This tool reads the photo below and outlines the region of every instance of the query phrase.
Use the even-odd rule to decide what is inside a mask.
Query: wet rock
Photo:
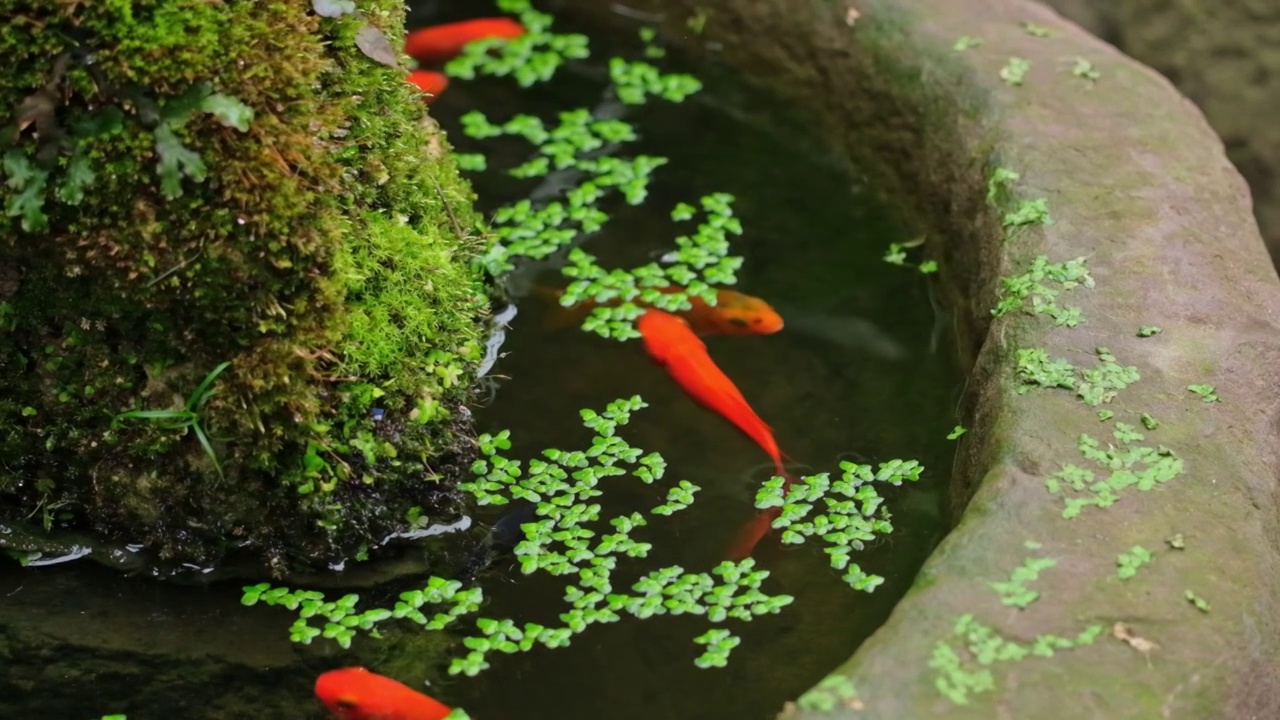
[[[801,0],[744,0],[710,9],[698,0],[634,0],[628,7],[661,16],[668,40],[685,50],[698,75],[734,71],[752,80],[739,113],[758,102],[793,107],[797,119],[784,130],[860,165],[926,234],[961,337],[960,351],[971,371],[959,421],[971,430],[960,439],[951,492],[956,524],[885,625],[822,687],[787,712],[813,717],[823,703],[852,718],[1280,718],[1277,545],[1280,529],[1274,490],[1279,462],[1280,286],[1252,215],[1249,190],[1199,110],[1164,78],[1037,4],[1015,0],[864,0],[856,3]],[[1053,264],[1082,257],[1097,286],[1060,291],[1061,304],[1078,307],[1080,323],[1068,328],[1026,308],[991,320],[1003,279],[1024,274],[1041,253]],[[1053,219],[1004,240],[1001,216],[1034,199],[1044,199]],[[1099,346],[1140,376],[1119,388],[1098,388]],[[1020,172],[1009,199],[988,204],[989,179],[995,166]],[[602,3],[572,0],[561,7],[619,23],[631,22]],[[1023,349],[1072,362],[1076,374],[1064,380]],[[1064,494],[1097,502],[1064,519]],[[1187,387],[1213,384],[1218,402],[1208,403]],[[1023,387],[1026,376],[1077,389]],[[1153,556],[1126,578],[1117,569],[1143,561],[1136,545]],[[705,31],[692,34],[685,21],[705,14]],[[1011,58],[1030,62],[1019,85]],[[957,38],[968,35],[982,44],[957,51]],[[1142,326],[1160,326],[1161,333],[1139,337]],[[1110,398],[1095,407],[1081,398]]]

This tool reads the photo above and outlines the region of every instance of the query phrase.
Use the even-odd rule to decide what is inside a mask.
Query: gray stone
[[[1280,4],[1270,0],[1229,0],[1168,2],[1164,0],[1113,2],[1106,0],[1046,0],[1062,13],[1170,78],[1178,88],[1202,108],[1215,130],[1224,138],[1230,158],[1248,180],[1255,198],[1255,211],[1273,256],[1280,257],[1280,122],[1275,121],[1280,115]]]
[[[1276,508],[1280,287],[1252,215],[1249,191],[1199,110],[1159,75],[1038,4],[1019,0],[858,0],[854,3],[806,0],[745,0],[714,4],[700,36],[686,30],[685,20],[711,5],[700,0],[632,0],[629,7],[665,16],[661,25],[707,74],[725,66],[751,81],[739,112],[765,105],[791,109],[797,141],[824,145],[869,174],[926,232],[960,329],[962,355],[972,369],[952,486],[957,523],[888,621],[837,673],[852,678],[859,694],[843,700],[842,716],[879,718],[1053,718],[1280,718],[1276,621],[1278,516]],[[1184,462],[1183,472],[1145,492],[1129,487],[1110,508],[1086,507],[1075,519],[1063,519],[1063,498],[1046,490],[1046,481],[1067,463],[1109,474],[1077,449],[1082,432],[1125,451],[1112,432],[1127,422],[1147,437],[1136,445],[1167,448]],[[1080,306],[1085,322],[1071,329],[1021,310],[991,321],[1001,278],[1022,274],[1039,253],[1056,263],[1084,255],[1097,286],[1062,292],[1060,304]],[[1017,349],[1037,347],[1082,369],[1094,367],[1099,345],[1142,375],[1102,408],[1116,413],[1109,423],[1067,389],[1019,391]],[[953,629],[964,615],[1021,644],[1047,633],[1073,638],[1092,625],[1101,629],[1090,645],[981,666]],[[1000,212],[986,203],[987,179],[996,165],[1019,171],[1013,200],[1045,198],[1054,221],[1003,241]],[[932,658],[949,647],[970,672],[989,671],[991,687],[958,704],[941,694]],[[989,584],[1005,580],[1030,556],[1056,560],[1027,586],[1042,594],[1023,611],[1004,604]],[[1128,580],[1117,577],[1118,556],[1138,544],[1156,556]],[[1032,62],[1022,86],[1007,85],[998,74],[1012,56]],[[564,4],[581,15],[612,16],[609,3],[581,0]],[[1102,75],[1095,83],[1072,75],[1074,57],[1086,58]],[[1205,404],[1186,387],[1213,383],[1222,401]],[[952,46],[962,34],[982,39],[982,45],[959,53]],[[1050,30],[1039,38],[1019,26],[1026,20]],[[1197,611],[1186,591],[1209,602],[1209,612]],[[1142,412],[1162,422],[1154,431],[1142,427]],[[1143,325],[1161,326],[1158,336],[1137,337]],[[788,713],[815,718],[820,712],[789,707]],[[1183,550],[1165,543],[1179,533]]]

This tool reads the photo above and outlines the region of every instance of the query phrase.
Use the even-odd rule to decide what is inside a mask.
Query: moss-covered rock
[[[392,0],[362,0],[354,13],[321,18],[305,0],[150,1],[82,3],[42,0],[7,4],[0,50],[10,69],[0,77],[0,136],[7,217],[0,253],[0,458],[0,491],[10,514],[43,513],[47,523],[84,522],[105,533],[149,543],[167,557],[212,561],[234,547],[256,553],[280,570],[293,559],[332,559],[394,530],[415,505],[427,507],[436,481],[469,457],[465,402],[480,353],[485,283],[470,261],[485,243],[472,196],[403,71],[365,55],[378,29],[398,47],[404,6]],[[138,410],[168,414],[121,417]]]

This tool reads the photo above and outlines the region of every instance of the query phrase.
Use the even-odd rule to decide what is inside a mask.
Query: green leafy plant
[[[116,416],[115,422],[130,420],[144,420],[158,424],[162,428],[170,430],[181,430],[184,437],[188,429],[194,432],[203,449],[212,461],[218,474],[222,478],[222,471],[219,459],[201,422],[200,410],[217,391],[213,387],[214,380],[232,363],[224,362],[217,366],[206,376],[189,396],[182,409],[150,410],[139,410],[123,412]]]

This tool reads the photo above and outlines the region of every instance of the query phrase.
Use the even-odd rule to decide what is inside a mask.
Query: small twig
[[[203,246],[196,254],[167,270],[147,283],[145,287],[151,287],[165,278],[181,269],[199,257],[203,252]]]
[[[459,241],[465,241],[466,237],[439,182],[433,176],[432,181],[436,188],[446,212],[452,223]]]

